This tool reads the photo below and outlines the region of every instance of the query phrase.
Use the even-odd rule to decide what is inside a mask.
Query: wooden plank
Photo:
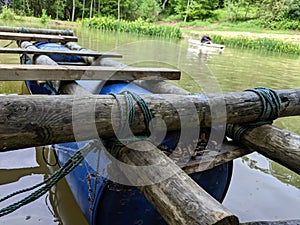
[[[300,174],[300,168],[299,164],[300,160],[300,135],[294,133],[290,131],[278,128],[271,125],[263,125],[258,127],[249,129],[241,136],[240,143],[245,146],[260,153],[284,166],[297,173]],[[239,125],[235,127],[238,129]]]
[[[45,96],[34,95],[30,96],[22,95],[18,96],[10,95],[4,95],[0,97],[0,150],[18,149],[26,147],[40,146],[50,144],[83,140],[87,140],[100,137],[105,138],[114,136],[121,121],[116,99],[110,95],[76,96],[63,95],[55,96]],[[169,130],[167,131],[172,131],[198,129],[200,123],[209,126],[211,125],[211,116],[207,108],[210,108],[210,101],[204,94],[192,95],[180,95],[164,94],[157,95],[154,94],[150,95],[141,95],[147,104],[154,117],[165,122],[165,126],[161,126],[161,121],[154,125],[157,132]],[[252,94],[244,95],[244,91],[235,93],[222,93],[222,101],[226,101],[226,114],[224,119],[223,114],[214,116],[214,125],[223,124],[224,120],[228,123],[243,123],[255,121],[260,117],[262,110],[258,95],[256,100]],[[295,90],[278,91],[281,98],[290,104],[283,103],[280,116],[300,115],[300,108],[299,103],[300,89],[293,89]],[[135,104],[135,110],[136,114],[131,129],[134,134],[142,134],[146,132],[145,124],[140,121],[144,121],[144,117],[139,106]],[[127,104],[123,95],[117,95],[124,110]],[[218,105],[220,100],[220,93],[216,93],[214,104]],[[74,137],[74,127],[80,129]],[[252,109],[250,113],[246,103],[250,104]],[[177,106],[175,111],[173,106]],[[195,111],[190,111],[194,107]],[[177,112],[181,112],[180,116]]]
[[[103,57],[120,58],[123,56],[119,54],[111,52],[94,52],[72,51],[68,51],[50,50],[46,50],[40,49],[34,50],[19,48],[0,48],[0,53],[20,54],[25,54],[44,55],[64,55],[83,56],[92,56],[97,58],[99,57]]]
[[[27,33],[40,34],[55,35],[72,36],[74,35],[73,31],[69,30],[62,30],[52,29],[34,28],[14,27],[4,26],[0,26],[0,32],[5,32],[22,33]]]
[[[64,66],[42,65],[22,65],[6,64],[2,64],[0,67],[0,80],[6,81],[23,80],[136,80],[140,79],[145,80],[150,79],[148,80],[156,79],[161,80],[165,79],[172,80],[180,80],[180,71],[172,69],[164,68],[148,68],[130,67],[120,68],[96,66]]]
[[[4,32],[0,32],[0,39],[5,40],[10,40],[29,41],[35,41],[54,42],[64,43],[69,42],[74,42],[78,41],[78,38],[73,36],[66,36],[54,35],[36,34],[15,33]]]
[[[158,211],[168,224],[173,225],[185,225],[189,224],[198,225],[225,225],[229,224],[234,225],[239,224],[239,219],[206,192],[194,181],[185,173],[169,158],[162,152],[149,142],[143,141],[132,143],[127,147],[122,148],[119,152],[118,157],[121,161],[125,162],[127,166],[123,166],[119,169],[133,185],[137,187]],[[133,150],[134,149],[143,149],[143,151]]]

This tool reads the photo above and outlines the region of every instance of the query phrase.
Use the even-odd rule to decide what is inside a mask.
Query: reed
[[[226,37],[218,35],[212,35],[214,42],[219,44],[223,44],[229,47],[236,48],[246,48],[251,49],[264,50],[281,53],[293,54],[300,55],[300,45],[290,43],[279,40],[264,38],[256,38],[256,39],[244,37]]]
[[[146,22],[141,19],[140,19],[133,21],[129,21],[121,20],[119,21],[113,18],[109,17],[94,17],[90,19],[85,19],[82,21],[82,25],[87,27],[104,30],[113,31],[118,31],[137,34],[154,36],[168,38],[180,39],[182,36],[181,30],[179,28],[171,26],[155,25],[156,24]]]

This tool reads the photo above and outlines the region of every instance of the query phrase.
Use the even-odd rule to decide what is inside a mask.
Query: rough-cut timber
[[[0,39],[5,40],[10,40],[29,41],[39,41],[52,42],[65,43],[71,41],[75,42],[79,39],[77,37],[71,36],[52,35],[38,34],[33,34],[19,33],[1,32],[0,33]]]
[[[140,79],[145,80],[150,79],[154,80],[156,79],[161,80],[165,79],[172,80],[180,80],[180,71],[172,69],[164,68],[153,68],[131,67],[119,68],[99,66],[70,66],[34,65],[22,65],[6,64],[2,64],[0,67],[0,80],[8,81],[25,80],[138,80]]]
[[[232,225],[239,224],[238,218],[234,215],[207,193],[185,173],[170,159],[163,153],[149,142],[144,141],[131,144],[130,148],[125,147],[120,150],[119,154],[119,158],[126,163],[136,166],[132,170],[122,171],[126,176],[128,180],[135,184],[150,184],[137,186],[144,195],[154,206],[169,225],[219,225],[223,224],[226,225],[230,224]],[[147,149],[147,151],[136,151],[129,148],[138,149]]]
[[[0,97],[0,133],[2,134],[0,138],[0,149],[18,149],[24,147],[45,145],[55,143],[74,141],[73,126],[81,128],[80,136],[77,139],[83,140],[101,137],[111,137],[114,133],[114,129],[111,122],[114,121],[117,131],[120,120],[120,113],[116,99],[112,96],[108,95],[78,96],[66,96],[62,95],[56,96],[24,96],[5,95]],[[255,94],[242,92],[236,93],[223,93],[222,99],[218,93],[209,97],[214,99],[214,106],[210,105],[206,96],[202,94],[188,95],[159,95],[155,94],[151,95],[141,95],[146,102],[154,117],[164,120],[168,130],[198,129],[199,124],[210,126],[211,122],[210,107],[218,107],[218,103],[222,104],[225,99],[227,117],[214,115],[214,124],[233,123],[243,123],[257,120],[260,116],[262,110],[260,102],[258,98]],[[283,106],[280,116],[285,116],[300,115],[300,109],[298,99],[300,93],[300,89],[293,89],[295,90],[278,91],[279,95],[284,99]],[[145,132],[146,130],[142,113],[139,106],[135,105],[136,114],[133,123],[132,132],[136,134]],[[164,130],[165,126],[159,120],[153,124],[156,130]],[[126,102],[123,95],[118,95],[121,104],[126,110]],[[95,130],[91,131],[91,126],[95,127]],[[93,111],[89,110],[92,105]],[[246,104],[248,102],[250,106]]]
[[[278,128],[271,125],[264,125],[259,127],[248,129],[242,136],[240,142],[243,145],[256,151],[286,167],[299,174],[300,174],[300,165],[299,167],[300,159],[300,136],[290,131]]]
[[[92,56],[97,58],[99,57],[103,58],[105,57],[116,58],[120,58],[123,56],[117,53],[103,52],[93,52],[73,51],[68,51],[50,50],[46,50],[40,49],[32,50],[20,48],[0,48],[0,53],[22,54],[26,54],[43,55],[66,55],[85,56]]]
[[[5,32],[22,33],[40,34],[55,35],[72,36],[74,35],[73,31],[69,30],[61,30],[51,29],[33,28],[16,27],[0,26],[0,32]]]

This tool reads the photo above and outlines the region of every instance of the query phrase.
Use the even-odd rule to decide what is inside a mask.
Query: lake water
[[[97,31],[78,28],[74,30],[79,39],[79,45],[98,51],[113,51],[123,54],[122,62],[132,65],[168,66],[181,69],[183,73],[182,79],[177,84],[192,92],[215,92],[240,91],[258,86],[263,86],[275,89],[299,88],[300,84],[300,57],[256,51],[226,48],[223,54],[209,55],[200,56],[188,51],[187,40],[176,41],[167,41],[134,35]],[[300,176],[256,153],[241,158],[234,161],[234,170],[231,185],[223,203],[231,211],[239,217],[241,221],[270,220],[300,219]],[[68,187],[64,181],[60,181],[56,188],[36,201],[20,209],[9,215],[0,218],[0,224],[61,224],[65,225],[82,224],[87,224],[76,205]],[[0,192],[2,197],[12,192],[42,181],[56,168],[46,166],[41,155],[42,148],[30,148],[19,151],[0,153]],[[274,125],[300,134],[299,117],[282,118],[275,121]],[[0,82],[0,93],[10,94],[15,93],[22,94],[25,89],[22,82]],[[0,63],[18,63],[18,56],[10,55],[1,55]],[[0,209],[25,196],[21,195],[0,204]],[[10,41],[0,41],[1,48]]]

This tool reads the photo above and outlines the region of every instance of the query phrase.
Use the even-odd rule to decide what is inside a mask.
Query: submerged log
[[[300,168],[299,164],[300,160],[300,136],[290,131],[278,128],[271,125],[264,125],[254,128],[250,128],[241,136],[240,141],[241,144],[251,149],[256,151],[269,158],[297,173],[300,174]]]
[[[80,134],[76,140],[86,140],[101,137],[105,138],[115,135],[114,131],[119,129],[120,122],[120,111],[115,97],[108,95],[78,96],[68,96],[64,95],[54,96],[24,96],[5,95],[0,97],[0,111],[2,116],[0,122],[0,149],[16,149],[65,142],[74,141],[73,126],[80,128]],[[258,96],[251,92],[239,92],[235,93],[211,94],[209,103],[207,96],[203,94],[185,95],[140,95],[143,97],[154,117],[162,119],[165,123],[165,125],[159,120],[155,120],[153,125],[156,130],[165,130],[172,131],[186,129],[187,132],[191,128],[198,129],[199,125],[210,127],[213,118],[214,125],[220,124],[223,125],[227,123],[242,123],[255,121],[260,117],[262,110],[261,104]],[[300,104],[298,98],[300,95],[300,89],[280,91],[278,92],[283,101],[280,116],[300,115]],[[138,105],[134,105],[136,112],[132,127],[132,132],[136,134],[145,132],[146,128],[144,122],[144,117]],[[223,116],[224,112],[220,115],[211,115],[210,108],[215,107],[217,108],[226,101],[226,105],[218,110],[226,110],[227,116]],[[126,102],[123,95],[117,95],[122,107],[126,110]]]
[[[149,142],[142,141],[142,142],[133,143],[131,147],[135,149],[143,149],[143,151],[138,151],[125,147],[121,149],[118,155],[121,160],[128,164],[136,166],[132,171],[123,171],[128,180],[135,184],[142,184],[137,187],[158,211],[168,224],[173,225],[184,225],[188,224],[211,225],[231,224],[232,225],[239,224],[238,218],[229,211],[206,192],[184,172],[170,159],[163,153]]]
[[[73,31],[69,30],[60,30],[52,29],[34,28],[14,27],[2,26],[1,26],[0,27],[0,32],[5,32],[22,33],[40,34],[55,35],[72,36],[74,35]]]

